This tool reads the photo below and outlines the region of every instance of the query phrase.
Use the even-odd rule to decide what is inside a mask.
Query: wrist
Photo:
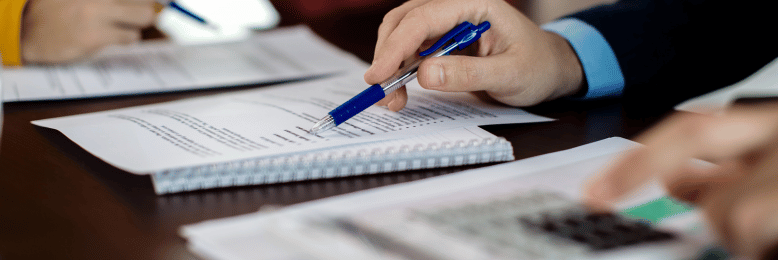
[[[554,66],[557,70],[556,72],[557,78],[555,91],[551,95],[548,100],[563,97],[585,95],[585,84],[583,67],[574,49],[566,39],[557,33],[547,31],[545,33],[550,40],[551,53],[554,54]]]
[[[594,27],[580,20],[573,18],[566,18],[541,26],[544,30],[555,33],[559,36],[567,40],[567,46],[572,49],[578,60],[578,64],[582,69],[581,83],[579,86],[579,91],[585,91],[583,98],[586,99],[612,97],[620,96],[623,91],[625,83],[625,79],[620,67],[618,58],[605,37]]]

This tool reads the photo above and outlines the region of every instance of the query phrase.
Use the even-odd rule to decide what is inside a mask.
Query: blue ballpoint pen
[[[467,22],[463,22],[455,28],[450,31],[428,49],[419,53],[420,59],[404,67],[387,80],[377,84],[373,85],[338,107],[331,111],[311,128],[310,133],[315,134],[330,129],[339,125],[382,99],[387,95],[416,78],[418,67],[425,58],[445,56],[455,49],[461,50],[468,46],[480,38],[481,33],[482,33],[490,28],[490,23],[485,21],[477,26]],[[452,43],[440,49],[445,44],[452,40]]]
[[[174,1],[170,1],[158,0],[157,2],[160,4],[168,6],[195,20],[200,23],[212,29],[219,29],[215,25],[208,23],[206,20],[184,8]]]

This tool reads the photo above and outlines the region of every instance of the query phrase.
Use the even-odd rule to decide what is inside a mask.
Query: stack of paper
[[[393,112],[381,107],[371,107],[332,130],[314,135],[308,132],[311,126],[330,111],[366,88],[361,71],[341,76],[266,87],[258,89],[151,105],[37,121],[33,124],[58,130],[92,154],[121,169],[137,174],[153,174],[157,193],[167,193],[209,188],[270,183],[425,168],[461,165],[463,160],[470,164],[513,159],[510,144],[482,130],[479,135],[464,130],[443,136],[443,130],[482,125],[551,121],[551,119],[530,114],[520,109],[482,101],[468,93],[447,93],[422,89],[416,81],[408,86],[409,99],[407,105],[401,112]],[[368,150],[364,147],[350,149],[350,156],[341,147],[399,139],[409,140],[398,142],[393,152],[383,148],[373,157],[374,149],[393,145],[374,144]],[[397,155],[396,160],[376,161],[366,159]],[[299,153],[317,151],[322,155],[304,156]],[[447,139],[452,147],[441,148]],[[313,168],[298,166],[321,163]],[[475,159],[456,158],[473,155]],[[445,153],[460,153],[452,157]],[[403,165],[395,161],[411,162]],[[212,178],[223,174],[226,178]]]
[[[146,42],[131,46],[118,46],[107,48],[95,57],[84,62],[59,66],[28,66],[6,69],[2,76],[6,86],[2,95],[5,102],[71,99],[165,92],[225,87],[274,82],[365,69],[367,65],[356,57],[333,46],[317,36],[308,27],[298,26],[261,33],[245,41],[208,45],[182,46],[164,42]]]

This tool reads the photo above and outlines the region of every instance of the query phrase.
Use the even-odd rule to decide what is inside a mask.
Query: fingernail
[[[425,87],[433,89],[439,88],[444,84],[445,78],[443,67],[437,64],[432,64],[427,71],[426,75],[427,81],[427,86]]]

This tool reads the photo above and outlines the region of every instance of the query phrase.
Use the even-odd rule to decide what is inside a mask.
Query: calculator
[[[560,193],[536,190],[515,195],[454,205],[444,203],[440,205],[398,210],[379,210],[358,216],[342,217],[321,214],[280,222],[275,233],[315,258],[326,259],[621,259],[625,257],[632,259],[669,259],[688,258],[689,252],[683,252],[689,246],[675,233],[652,226],[649,222],[624,216],[619,213],[592,210]]]

